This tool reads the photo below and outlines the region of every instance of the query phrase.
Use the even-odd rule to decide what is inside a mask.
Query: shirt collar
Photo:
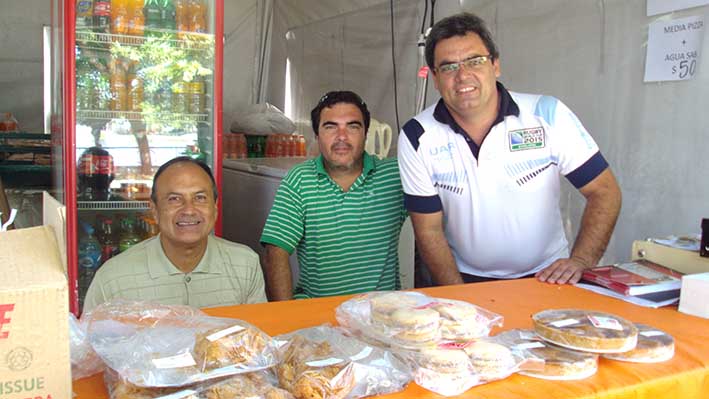
[[[160,235],[152,238],[153,242],[148,243],[147,250],[147,260],[149,273],[152,279],[174,275],[185,274],[176,267],[169,259],[162,248],[160,241]],[[191,273],[216,274],[222,274],[222,271],[215,259],[218,249],[215,242],[210,234],[207,243],[207,248],[199,263]]]
[[[518,117],[520,112],[518,106],[512,98],[508,90],[498,81],[496,84],[497,89],[500,96],[500,105],[497,116],[492,125],[493,127],[504,120],[505,116],[514,116]],[[454,132],[467,136],[465,132],[458,124],[451,115],[442,98],[438,102],[434,110],[433,116],[438,122],[443,123],[451,127]]]
[[[376,164],[372,156],[365,151],[363,153],[363,168],[362,175],[368,175],[372,171],[376,169]],[[323,155],[321,154],[315,159],[316,171],[319,175],[329,176],[324,166]]]

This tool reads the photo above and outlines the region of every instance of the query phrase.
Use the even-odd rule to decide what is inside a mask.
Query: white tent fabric
[[[439,0],[436,4],[436,19],[464,10],[476,13],[487,21],[501,51],[502,82],[511,90],[557,96],[574,110],[598,143],[618,178],[624,197],[623,209],[604,261],[613,262],[629,259],[632,240],[646,237],[699,232],[700,218],[709,216],[709,158],[706,154],[706,143],[709,138],[709,74],[707,70],[709,40],[704,40],[698,72],[692,81],[643,83],[648,24],[656,20],[701,15],[708,21],[709,5],[652,17],[645,17],[645,0]],[[286,59],[290,60],[293,116],[302,133],[310,134],[309,111],[325,91],[336,89],[351,89],[361,94],[378,120],[396,126],[394,99],[389,1],[375,0],[273,0],[273,14],[270,47],[260,59],[267,64],[268,80],[259,86],[267,101],[283,109]],[[402,125],[414,112],[418,63],[416,44],[423,16],[424,0],[394,0],[395,51],[399,120]],[[583,208],[583,197],[568,184],[564,184],[561,204],[567,231],[572,242]],[[242,30],[255,31],[254,21],[244,18]],[[428,91],[428,105],[439,99],[431,84]],[[226,78],[225,93],[231,90],[226,84],[246,85]],[[246,43],[239,43],[246,49],[257,51]],[[225,99],[225,124],[229,123],[226,103]],[[225,76],[230,76],[225,63]]]

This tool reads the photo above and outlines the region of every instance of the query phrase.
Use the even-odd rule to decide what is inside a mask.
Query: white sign
[[[709,4],[709,0],[647,0],[647,16],[655,15],[669,12],[679,10],[695,7]]]
[[[695,16],[681,19],[657,21],[651,24],[648,29],[648,41],[644,82],[687,80],[692,79],[697,72],[703,35],[704,21],[702,16]]]

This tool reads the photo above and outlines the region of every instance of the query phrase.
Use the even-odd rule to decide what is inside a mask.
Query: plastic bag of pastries
[[[274,369],[281,387],[289,391],[298,399],[349,399],[391,393],[402,390],[412,379],[411,371],[405,363],[386,350],[371,346],[354,338],[346,336],[342,329],[324,325],[300,330],[274,338],[280,345],[280,362]]]
[[[271,338],[256,327],[246,322],[234,319],[211,317],[194,308],[178,305],[165,305],[138,301],[116,300],[99,305],[85,316],[90,343],[108,367],[118,372],[123,379],[134,385],[144,387],[178,387],[224,376],[261,370],[273,366],[276,362],[276,348]]]
[[[336,310],[336,318],[341,325],[356,334],[371,340],[395,347],[414,349],[433,346],[439,342],[464,341],[488,335],[493,326],[502,324],[502,316],[466,302],[432,297],[417,292],[401,291],[392,291],[388,292],[374,292],[363,294],[342,303]]]
[[[577,309],[551,309],[536,313],[532,317],[535,332],[543,339],[557,345],[576,350],[598,353],[616,353],[629,351],[636,346],[638,331],[634,324],[616,315],[597,311]]]
[[[72,381],[87,377],[102,371],[105,367],[103,362],[90,345],[86,332],[86,323],[80,321],[71,313],[69,313],[69,330],[70,352]]]
[[[503,332],[495,336],[496,340],[528,360],[520,366],[519,374],[527,375],[532,377],[551,380],[575,380],[587,378],[595,374],[598,368],[598,354],[563,348],[544,341],[532,330],[514,329]],[[532,360],[538,360],[542,362],[534,364]]]
[[[275,386],[266,372],[257,372],[240,374],[199,383],[183,387],[155,388],[150,388],[135,386],[119,376],[115,371],[108,369],[104,375],[104,380],[111,399],[154,399],[158,398],[169,399],[293,399],[292,395],[286,391]]]
[[[674,338],[667,333],[651,326],[643,324],[637,323],[635,325],[638,330],[638,335],[637,344],[634,349],[626,352],[609,354],[603,354],[603,357],[614,360],[641,363],[657,363],[669,360],[674,357]]]

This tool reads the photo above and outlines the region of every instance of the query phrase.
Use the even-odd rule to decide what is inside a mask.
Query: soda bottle
[[[144,32],[145,18],[143,12],[144,0],[127,0],[128,2],[129,19],[128,24],[128,34],[136,36],[143,36]]]
[[[145,34],[148,36],[159,36],[160,34],[162,11],[160,6],[157,0],[146,0],[143,10],[144,10],[145,28]]]
[[[76,0],[76,30],[87,30],[91,29],[92,25],[93,9],[93,0]]]
[[[172,0],[162,0],[161,7],[161,18],[162,28],[170,34],[174,34],[176,27],[176,8]]]
[[[84,235],[80,239],[78,245],[78,267],[79,271],[78,284],[80,298],[83,299],[97,269],[99,268],[101,259],[101,246],[94,234],[94,228],[89,224],[85,222],[80,223],[84,231]]]
[[[110,33],[111,19],[111,1],[103,0],[95,0],[93,7],[93,28],[95,32],[102,33]]]
[[[85,201],[105,201],[109,200],[110,188],[110,184],[114,176],[113,158],[107,151],[99,147],[89,147],[81,156],[79,160],[78,171],[78,188],[80,193],[79,199]]]
[[[123,252],[141,241],[141,237],[137,234],[136,229],[136,220],[132,217],[127,217],[122,220],[122,233],[119,242],[119,251]]]
[[[127,0],[112,0],[111,7],[111,33],[118,35],[128,35],[129,16],[128,9]]]
[[[101,264],[102,264],[112,257],[119,253],[119,244],[115,232],[113,228],[113,220],[107,217],[102,223],[102,232],[101,239],[99,239],[101,246]]]

